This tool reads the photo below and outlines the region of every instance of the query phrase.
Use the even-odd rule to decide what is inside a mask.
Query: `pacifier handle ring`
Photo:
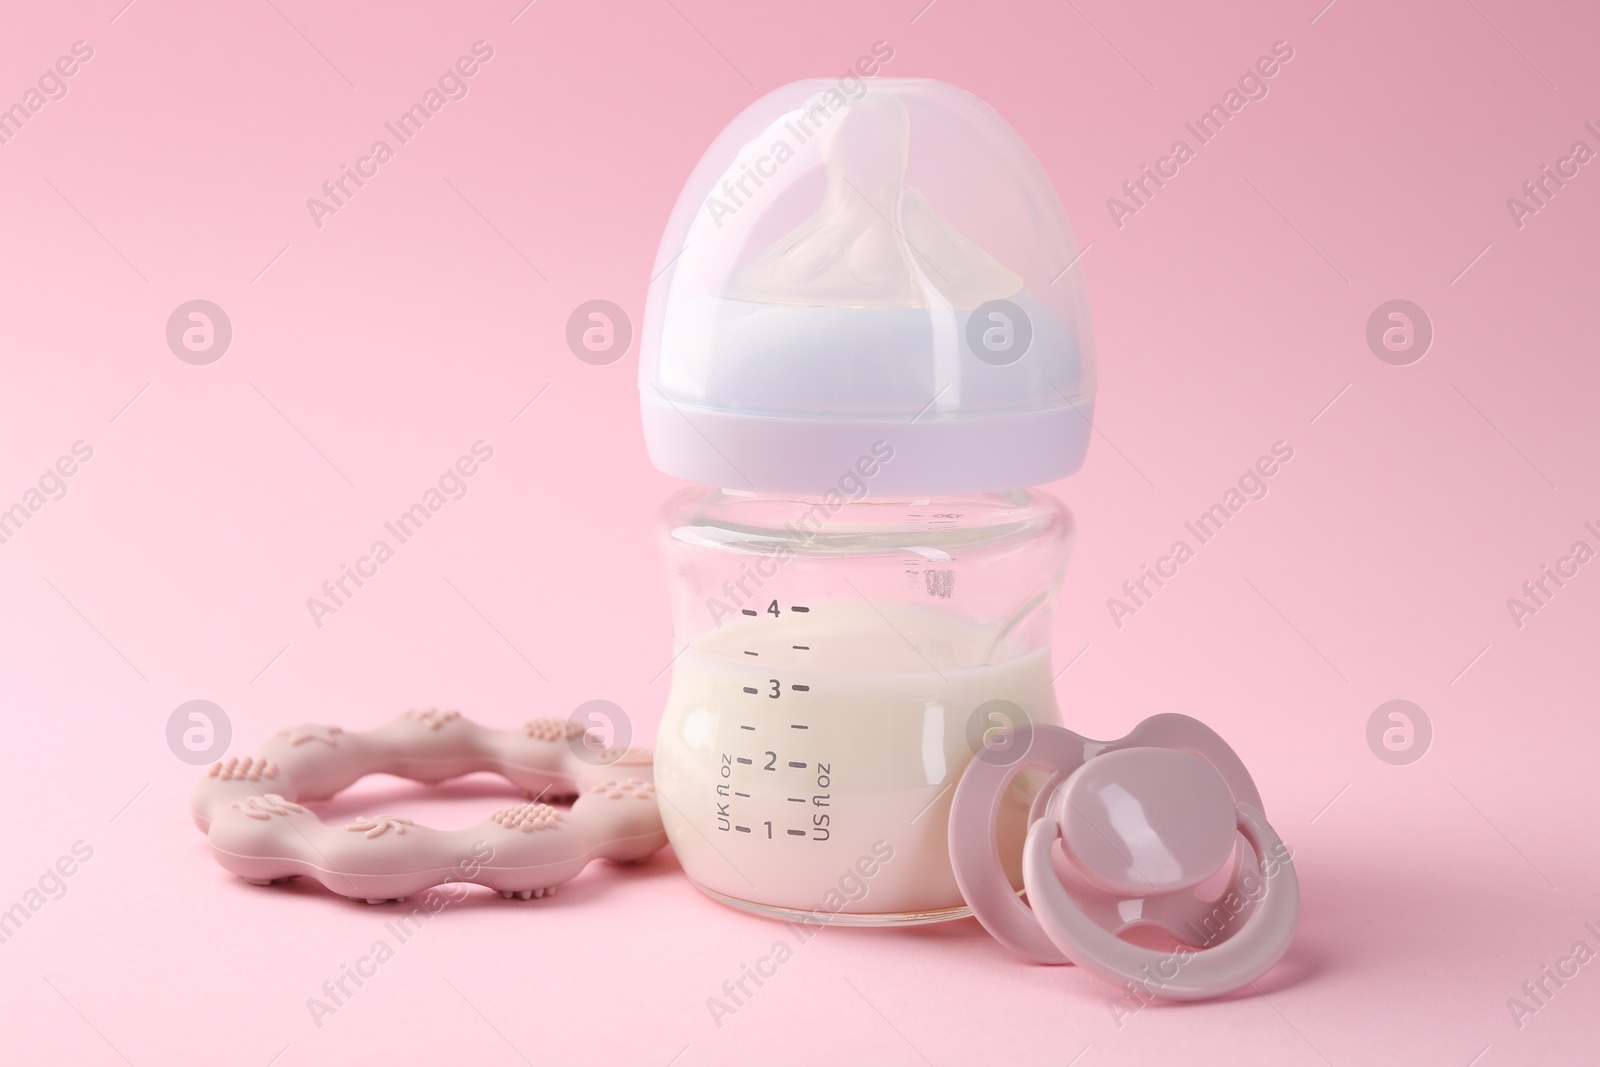
[[[1059,952],[1089,972],[1119,984],[1130,980],[1156,996],[1174,1000],[1199,1000],[1223,995],[1260,977],[1282,957],[1291,940],[1298,914],[1299,892],[1297,879],[1288,850],[1257,808],[1243,802],[1237,805],[1237,826],[1259,858],[1255,871],[1266,891],[1237,934],[1215,947],[1162,952],[1134,945],[1094,922],[1075,902],[1057,876],[1050,856],[1061,829],[1054,820],[1043,820],[1031,826],[1024,846],[1023,870],[1033,918]],[[1238,892],[1238,880],[1229,884],[1229,891]]]
[[[1061,727],[1042,729],[1027,723],[1008,730],[1009,738],[1025,740],[1028,748],[1012,762],[1002,762],[987,749],[971,760],[952,797],[947,837],[952,869],[960,891],[976,917],[989,933],[1012,950],[1039,963],[1059,965],[1073,962],[1046,935],[1037,918],[1006,878],[999,856],[996,825],[1007,784],[1020,772],[1034,770],[1049,772],[1060,781],[1087,761],[1086,746],[1095,744]]]

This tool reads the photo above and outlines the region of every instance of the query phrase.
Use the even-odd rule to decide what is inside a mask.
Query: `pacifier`
[[[1021,724],[996,735],[972,761],[954,793],[947,837],[956,879],[975,916],[998,941],[1033,961],[1050,964],[1073,963],[1114,983],[1136,982],[1151,996],[1188,1001],[1220,996],[1255,981],[1280,959],[1289,945],[1298,916],[1299,890],[1290,852],[1263,816],[1260,795],[1238,756],[1214,731],[1187,715],[1165,714],[1147,718],[1123,739],[1101,743],[1053,725]],[[1022,860],[1026,905],[1005,877],[998,852],[995,815],[1014,776],[1030,769],[1050,776],[1033,803]],[[1167,952],[1135,943],[1121,935],[1141,927],[1158,929],[1178,943]],[[1231,867],[1226,886],[1214,900],[1195,892]]]

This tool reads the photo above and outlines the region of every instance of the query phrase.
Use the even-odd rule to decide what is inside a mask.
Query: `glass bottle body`
[[[968,914],[949,865],[946,832],[951,793],[964,768],[993,732],[1019,721],[1058,723],[1050,660],[1050,608],[1073,541],[1071,513],[1047,494],[1019,491],[919,500],[872,500],[858,479],[823,498],[786,497],[695,488],[676,495],[662,508],[659,530],[669,567],[677,656],[657,747],[655,772],[666,828],[685,871],[698,888],[727,903],[765,913],[862,925],[932,922]],[[1021,775],[998,813],[1002,855],[1016,867],[1034,782]]]

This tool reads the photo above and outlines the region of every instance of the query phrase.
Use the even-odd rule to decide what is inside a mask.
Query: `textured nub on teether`
[[[405,717],[419,721],[433,730],[437,730],[447,723],[461,718],[461,713],[457,710],[425,709],[427,710],[409,710],[404,713]]]
[[[275,816],[286,816],[292,813],[303,814],[308,810],[300,805],[287,800],[279,794],[265,794],[252,796],[230,803],[229,807],[240,812],[247,817],[258,820],[268,820]]]
[[[603,765],[630,766],[638,766],[653,764],[653,755],[650,751],[630,748],[624,749],[611,748],[603,750],[596,757],[598,763]]]
[[[320,742],[331,748],[338,747],[338,735],[345,733],[342,727],[308,723],[279,731],[277,736],[287,737],[289,746],[293,748],[312,741]]]
[[[556,827],[561,820],[561,812],[551,805],[531,802],[518,805],[511,805],[497,810],[490,816],[490,820],[507,829],[519,829],[524,833]]]
[[[363,832],[367,839],[381,837],[391,829],[399,836],[404,835],[407,827],[415,825],[411,819],[405,817],[385,815],[374,818],[359,816],[356,822],[346,826],[346,830],[352,832]]]
[[[278,768],[275,762],[257,757],[231,757],[214,763],[208,772],[208,777],[215,778],[223,781],[242,780],[256,781],[263,779],[273,779],[277,777]]]
[[[631,797],[641,799],[653,799],[656,794],[654,783],[636,778],[620,780],[608,780],[597,785],[591,792],[603,794],[613,799],[620,799],[624,797]]]
[[[582,736],[585,732],[585,727],[567,720],[554,718],[542,718],[529,721],[523,728],[526,736],[537,740],[554,742],[568,740]]]

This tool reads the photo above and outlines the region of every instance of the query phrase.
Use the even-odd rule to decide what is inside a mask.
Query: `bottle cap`
[[[868,491],[877,496],[914,497],[1000,490],[1054,481],[1079,469],[1087,447],[1094,394],[1092,349],[1079,256],[1053,188],[1023,141],[992,109],[966,91],[930,79],[848,79],[795,82],[755,102],[722,132],[693,171],[668,223],[654,271],[642,336],[640,391],[646,439],[653,462],[666,474],[723,488],[822,496],[846,475],[872,469]]]

